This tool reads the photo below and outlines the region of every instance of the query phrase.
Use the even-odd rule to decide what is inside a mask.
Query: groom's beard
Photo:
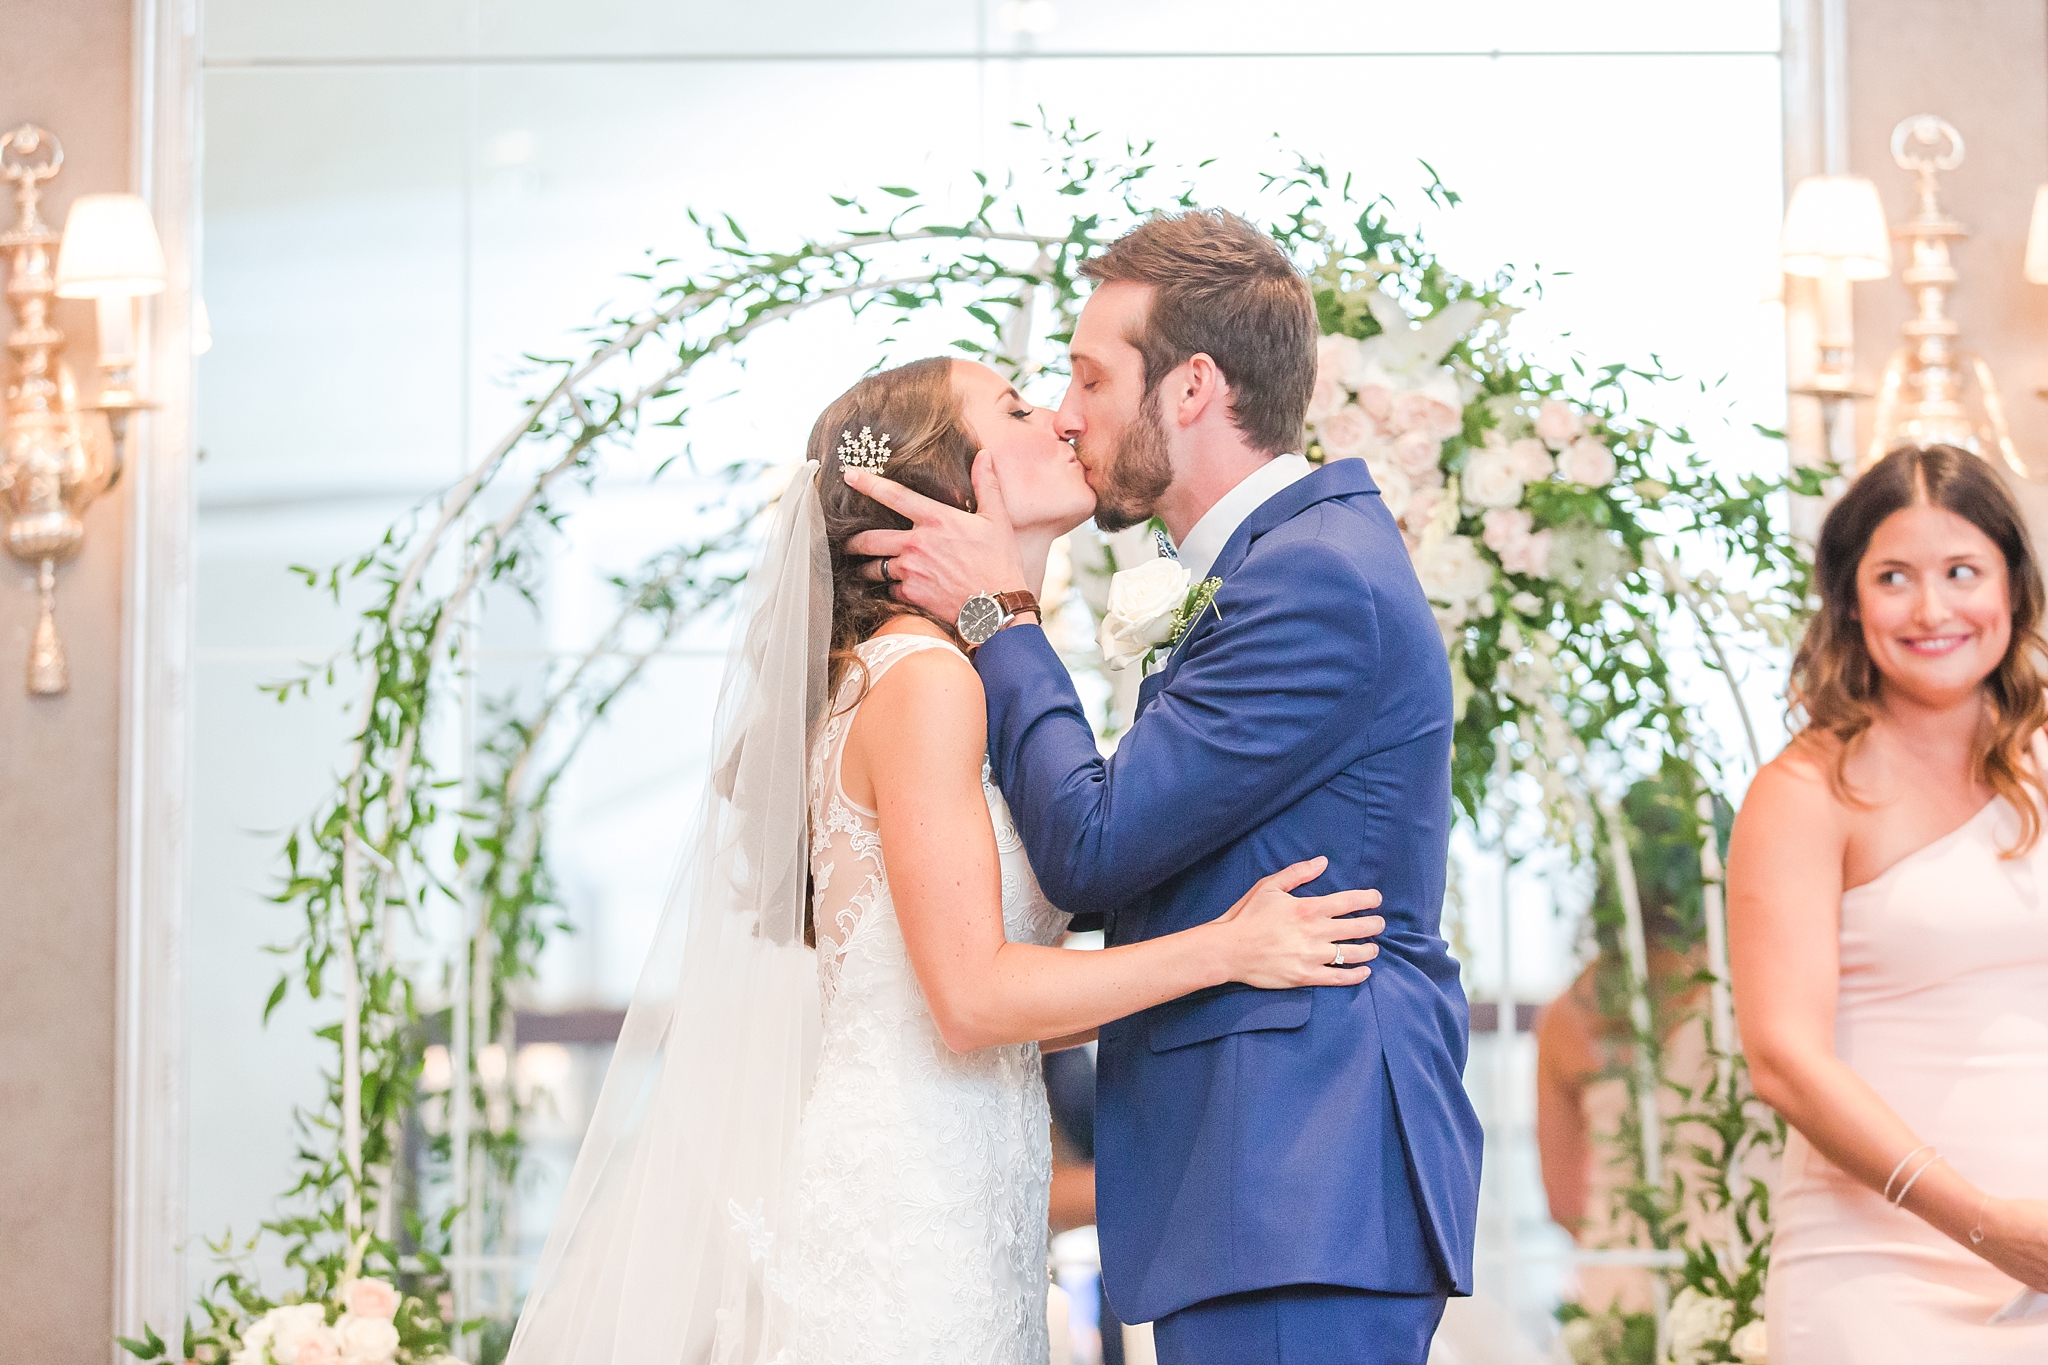
[[[1173,472],[1161,412],[1160,390],[1156,388],[1143,400],[1138,418],[1123,431],[1113,457],[1101,474],[1103,482],[1097,493],[1095,523],[1104,532],[1118,532],[1152,517],[1158,499],[1171,484]]]

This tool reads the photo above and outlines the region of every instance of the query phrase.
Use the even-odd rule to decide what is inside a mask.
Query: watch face
[[[978,645],[986,642],[1000,629],[1004,619],[1004,613],[995,599],[984,592],[968,599],[960,611],[957,623],[961,635],[969,644]]]

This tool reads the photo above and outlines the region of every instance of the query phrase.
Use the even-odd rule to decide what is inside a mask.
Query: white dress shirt
[[[1180,563],[1186,568],[1191,583],[1199,583],[1208,577],[1216,559],[1239,526],[1270,498],[1315,469],[1301,453],[1279,454],[1251,473],[1215,503],[1195,524],[1176,548]]]

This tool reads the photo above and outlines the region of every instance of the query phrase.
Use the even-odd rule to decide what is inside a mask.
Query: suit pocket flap
[[[1312,987],[1268,991],[1243,986],[1217,994],[1192,997],[1157,1007],[1147,1035],[1151,1052],[1160,1053],[1241,1032],[1296,1029],[1306,1024],[1311,1014]]]

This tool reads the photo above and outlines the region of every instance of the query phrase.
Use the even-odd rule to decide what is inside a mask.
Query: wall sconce
[[[2048,184],[2037,189],[2029,230],[2023,268],[2024,279],[2033,284],[2048,284]],[[2037,397],[2048,398],[2048,386],[2036,388]]]
[[[1859,468],[1866,468],[1897,446],[1948,444],[1989,458],[1994,449],[2016,477],[2031,477],[2011,439],[2000,394],[1986,361],[1958,345],[1960,325],[1947,314],[1947,298],[1959,279],[1948,244],[1968,236],[1964,226],[1949,216],[1938,200],[1938,175],[1962,164],[1966,150],[1959,131],[1945,120],[1928,114],[1905,118],[1893,131],[1891,149],[1896,165],[1915,174],[1916,213],[1896,230],[1909,247],[1909,262],[1900,276],[1914,299],[1914,311],[1902,328],[1906,343],[1888,361],[1873,418],[1873,437]]]
[[[102,388],[95,409],[105,413],[113,440],[115,477],[124,463],[129,414],[155,406],[134,391],[132,371],[137,362],[137,299],[163,292],[167,282],[166,261],[148,209],[139,197],[129,194],[90,194],[75,200],[69,212],[55,271],[55,293],[60,298],[92,298],[95,302]]]
[[[1788,207],[1780,241],[1780,264],[1786,274],[1819,280],[1819,336],[1820,362],[1810,384],[1794,391],[1821,400],[1830,453],[1834,450],[1834,430],[1841,402],[1870,394],[1854,384],[1851,283],[1886,278],[1891,272],[1891,241],[1875,186],[1867,178],[1842,175],[1807,176],[1796,185]]]
[[[86,196],[70,220],[81,239],[79,248],[40,219],[41,187],[62,169],[62,147],[48,131],[26,123],[0,137],[0,176],[15,186],[17,222],[0,240],[11,265],[6,294],[18,324],[8,340],[18,374],[6,390],[4,438],[0,438],[0,508],[9,552],[36,570],[40,612],[28,659],[28,691],[33,695],[59,695],[68,690],[68,663],[54,620],[56,566],[76,556],[84,540],[83,513],[119,477],[129,414],[151,405],[134,392],[128,376],[137,358],[133,298],[164,289],[164,260],[145,207],[130,196]],[[70,370],[60,360],[65,336],[50,323],[51,302],[68,270],[66,293],[99,298],[104,393],[95,409],[80,408]],[[52,250],[62,243],[64,261],[53,269]],[[105,414],[106,425],[85,418],[94,409]],[[80,210],[96,200],[119,201]]]

